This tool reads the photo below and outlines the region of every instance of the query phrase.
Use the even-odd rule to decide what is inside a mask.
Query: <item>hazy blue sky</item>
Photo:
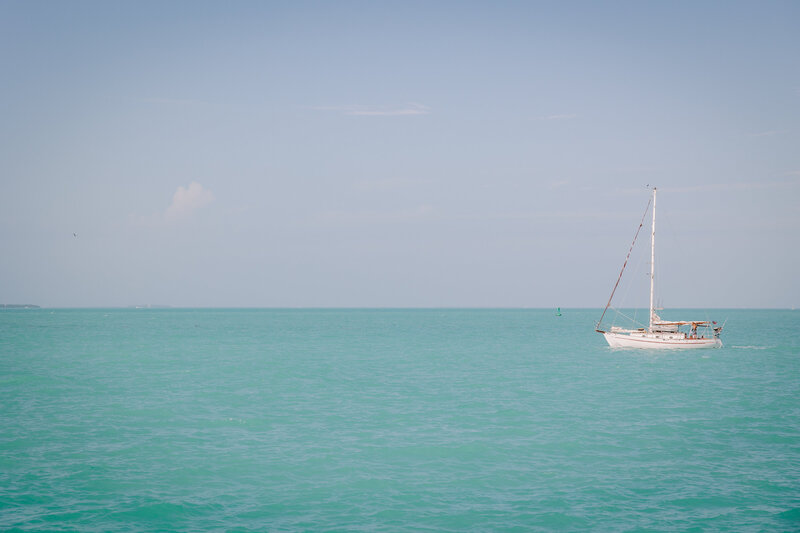
[[[659,185],[659,277],[662,303],[669,307],[790,307],[800,301],[800,2],[71,2],[1,1],[0,10],[0,302],[64,306],[123,306],[148,302],[178,306],[461,306],[600,307],[605,304],[647,201],[647,184]],[[635,273],[631,304],[646,305],[646,278]]]

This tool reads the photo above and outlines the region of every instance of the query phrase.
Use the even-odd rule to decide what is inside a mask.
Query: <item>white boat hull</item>
[[[722,343],[720,339],[716,337],[706,338],[686,338],[680,334],[637,332],[625,333],[607,332],[603,332],[604,337],[610,346],[614,348],[671,349],[688,349],[711,348],[718,348],[722,347]]]

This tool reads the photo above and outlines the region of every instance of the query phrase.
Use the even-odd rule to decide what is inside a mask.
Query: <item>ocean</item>
[[[722,349],[690,351],[611,350],[593,328],[600,310],[556,310],[118,309],[0,310],[0,530],[117,531],[453,531],[800,530],[800,310],[716,310],[707,314],[725,324]]]

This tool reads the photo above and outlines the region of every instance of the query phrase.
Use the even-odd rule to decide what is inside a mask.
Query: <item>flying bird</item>
[[[77,238],[77,234],[73,232],[73,236]]]

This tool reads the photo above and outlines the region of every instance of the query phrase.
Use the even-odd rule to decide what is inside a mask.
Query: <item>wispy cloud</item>
[[[486,215],[482,218],[498,220],[532,220],[555,219],[566,219],[570,220],[585,219],[625,219],[629,214],[616,211],[586,210],[584,211],[549,211],[527,212],[495,213]]]
[[[781,133],[783,132],[776,130],[768,130],[770,131],[766,131],[754,133],[750,134],[750,137],[757,138],[768,137],[772,137]]]
[[[797,186],[800,182],[800,180],[766,180],[764,181],[741,182],[735,183],[709,183],[680,187],[659,187],[659,190],[675,193],[702,192],[746,191],[751,190],[779,189]]]
[[[356,183],[355,188],[362,191],[393,191],[415,187],[429,183],[429,180],[409,178],[385,178],[381,179],[362,180]]]
[[[656,185],[659,191],[673,193],[692,193],[770,190],[786,189],[800,186],[800,171],[784,172],[782,175],[789,179],[766,178],[758,181],[721,183],[717,182],[695,183],[690,185],[662,186]],[[606,190],[612,194],[622,194],[627,195],[640,194],[653,186],[649,183],[645,188],[644,184],[639,187],[624,187]]]
[[[358,105],[335,106],[315,107],[312,109],[323,111],[331,111],[353,116],[400,116],[425,115],[430,113],[430,107],[417,103],[408,103],[403,106],[391,107],[374,107]]]
[[[557,180],[551,181],[548,185],[548,189],[551,190],[555,190],[564,188],[569,186],[571,182],[569,181],[571,180],[561,179],[562,180]]]
[[[636,174],[642,174],[642,175],[650,173],[651,174],[656,172],[661,169],[656,166],[638,166],[632,165],[630,166],[622,166],[610,169],[610,171],[616,174],[624,173],[629,174],[631,173]]]
[[[199,105],[207,105],[207,102],[200,100],[195,99],[175,98],[170,98],[155,97],[151,98],[145,98],[140,101],[148,104],[169,105],[178,105],[182,106]]]
[[[326,223],[375,223],[398,222],[411,222],[428,219],[436,216],[437,212],[433,206],[426,204],[409,208],[391,211],[328,211],[320,214],[318,218]]]
[[[544,116],[538,117],[538,120],[550,121],[569,120],[577,118],[579,115],[572,113],[570,114],[555,114]]]

